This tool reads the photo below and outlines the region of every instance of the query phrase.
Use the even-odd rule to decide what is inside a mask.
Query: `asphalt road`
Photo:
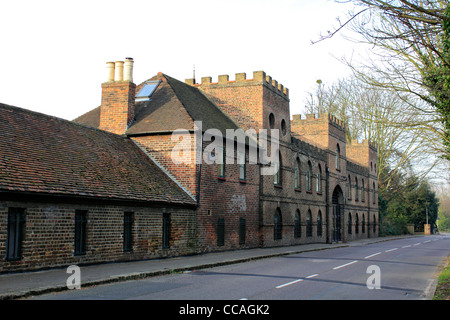
[[[450,236],[434,235],[381,242],[367,245],[355,246],[296,254],[183,273],[85,288],[37,296],[29,299],[50,300],[87,300],[120,300],[124,299],[141,300],[327,300],[377,300],[430,299],[439,266],[450,253]]]

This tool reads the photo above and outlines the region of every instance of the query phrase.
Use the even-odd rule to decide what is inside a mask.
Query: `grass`
[[[438,282],[433,300],[450,300],[450,270],[449,259],[447,259],[447,263],[445,268],[443,270],[439,276],[438,281]]]

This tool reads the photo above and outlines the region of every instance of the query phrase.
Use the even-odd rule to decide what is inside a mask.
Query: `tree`
[[[439,0],[432,1],[414,0],[348,0],[355,5],[356,10],[351,12],[345,23],[341,23],[336,30],[319,39],[322,40],[331,37],[345,27],[356,32],[359,38],[354,40],[370,44],[372,56],[370,60],[358,65],[353,61],[346,61],[359,79],[369,84],[393,91],[409,107],[404,111],[414,113],[418,112],[420,116],[410,126],[423,131],[423,135],[430,136],[429,140],[433,151],[450,160],[449,72],[449,36],[450,14],[447,1]]]
[[[429,161],[428,151],[432,146],[429,140],[430,135],[423,135],[422,131],[410,125],[420,117],[419,112],[404,112],[407,107],[404,100],[399,98],[394,91],[367,84],[356,77],[341,79],[328,86],[321,82],[315,93],[310,93],[306,103],[306,113],[312,113],[331,112],[346,122],[347,136],[348,141],[364,139],[377,143],[378,158],[377,160],[379,188],[381,193],[390,188],[391,179],[396,178],[398,174],[405,172],[414,173],[423,178],[431,170],[438,161]]]

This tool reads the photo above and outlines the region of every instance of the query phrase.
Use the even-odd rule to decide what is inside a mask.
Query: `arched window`
[[[373,233],[376,233],[376,217],[377,216],[373,215]]]
[[[365,233],[365,216],[363,213],[362,218],[362,233]]]
[[[349,174],[348,176],[347,191],[347,199],[351,199],[351,178]]]
[[[364,179],[362,179],[361,195],[361,201],[363,201],[364,203],[365,199],[365,186]]]
[[[300,180],[301,173],[300,166],[300,162],[299,158],[297,158],[294,170],[294,189],[299,190],[301,189],[301,178]]]
[[[352,233],[352,220],[351,213],[348,214],[348,219],[347,223],[348,227],[348,234],[351,235]]]
[[[308,210],[306,224],[306,236],[308,237],[312,237],[312,228],[313,230],[312,223],[312,214],[310,210]]]
[[[308,165],[306,175],[306,190],[307,192],[311,192],[312,190],[312,178],[311,180],[312,174],[312,166],[310,161],[308,161]]]
[[[273,129],[275,124],[275,118],[273,113],[270,113],[269,118],[269,125],[270,129]]]
[[[319,163],[318,167],[318,171],[316,175],[316,191],[317,193],[321,193],[322,192],[321,188],[322,190],[321,183],[321,170],[322,172],[321,167]]]
[[[294,237],[296,238],[300,238],[301,236],[301,219],[300,212],[297,208],[295,215],[294,222]]]
[[[355,201],[358,201],[358,180],[356,176],[355,179]]]
[[[276,171],[274,174],[274,185],[277,186],[281,186],[282,182],[282,171],[281,167],[282,161],[281,157],[281,153],[280,151],[278,162],[276,162],[274,163],[274,167]]]
[[[274,240],[278,240],[282,239],[282,218],[281,211],[278,207],[274,215]]]
[[[375,186],[375,182],[373,182],[373,199],[372,200],[374,204],[376,201],[376,193]]]
[[[320,210],[319,210],[317,218],[317,236],[320,237],[322,236],[322,214]]]
[[[359,232],[359,220],[358,213],[355,213],[355,234],[358,234]]]
[[[338,170],[340,170],[340,147],[338,143],[336,147],[335,162],[335,168]]]

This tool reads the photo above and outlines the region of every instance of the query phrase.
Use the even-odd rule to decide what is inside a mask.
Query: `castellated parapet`
[[[187,84],[198,87],[203,86],[227,86],[260,85],[262,84],[276,93],[283,97],[287,100],[289,100],[289,89],[285,87],[276,80],[272,79],[272,77],[267,75],[264,71],[254,71],[253,74],[253,79],[247,79],[246,73],[235,73],[235,80],[230,80],[229,75],[218,75],[218,82],[212,82],[212,77],[201,77],[201,83],[196,83],[194,79],[186,79],[185,82]]]
[[[343,132],[345,132],[346,128],[346,123],[331,113],[324,113],[320,114],[306,114],[305,120],[304,118],[303,120],[301,114],[297,114],[293,115],[293,119],[292,122],[294,122],[300,125],[301,125],[301,121],[302,122],[306,124],[306,122],[327,122]]]

